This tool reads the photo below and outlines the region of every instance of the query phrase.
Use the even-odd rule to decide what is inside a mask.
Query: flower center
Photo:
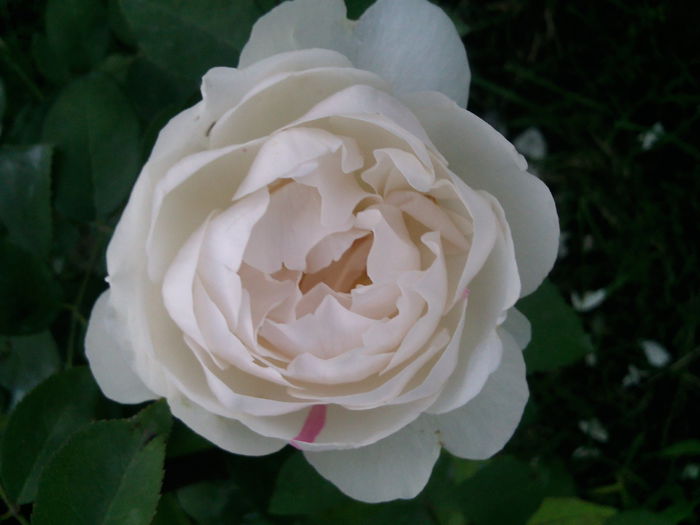
[[[368,285],[372,282],[367,273],[367,260],[374,238],[372,233],[355,240],[339,259],[319,271],[310,274],[305,273],[299,283],[300,290],[305,294],[320,282],[324,283],[334,290],[341,293],[349,293],[356,285]]]

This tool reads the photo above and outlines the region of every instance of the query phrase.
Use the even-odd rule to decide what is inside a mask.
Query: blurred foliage
[[[518,432],[502,454],[486,462],[469,462],[443,454],[426,489],[414,500],[372,505],[352,501],[322,479],[297,452],[288,448],[263,459],[227,455],[170,418],[162,401],[144,408],[119,406],[103,399],[84,364],[82,343],[89,310],[104,286],[104,250],[136,175],[164,122],[198,99],[198,77],[212,65],[233,65],[254,21],[278,2],[274,0],[37,0],[0,0],[0,435],[0,520],[12,523],[219,524],[318,524],[325,523],[471,525],[639,525],[693,524],[700,509],[700,447],[697,430],[700,287],[697,230],[700,187],[700,3],[614,0],[590,3],[537,0],[439,1],[455,22],[467,46],[473,76],[469,107],[513,141],[533,127],[545,138],[547,155],[531,155],[530,166],[554,190],[563,232],[561,255],[550,281],[520,306],[533,321],[533,344],[526,352],[531,398]],[[578,315],[568,306],[571,295],[604,289],[604,300]],[[640,341],[657,341],[670,352],[670,363],[656,367],[645,357]],[[348,0],[349,15],[358,17],[372,1]]]

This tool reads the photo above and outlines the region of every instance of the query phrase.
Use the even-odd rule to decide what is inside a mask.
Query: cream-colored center
[[[314,273],[305,273],[298,284],[302,293],[306,293],[319,283],[323,282],[332,289],[341,293],[348,293],[358,285],[368,285],[372,282],[367,273],[367,260],[373,241],[373,237],[371,233],[354,241],[339,259],[322,269]]]

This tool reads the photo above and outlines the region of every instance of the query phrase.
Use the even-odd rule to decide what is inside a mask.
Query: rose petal
[[[115,311],[110,302],[110,290],[100,296],[93,307],[90,317],[85,342],[86,356],[89,362],[91,370],[103,393],[109,398],[120,403],[139,403],[159,397],[151,392],[133,369],[134,361],[131,347],[125,336],[124,328],[118,319]]]
[[[241,302],[241,281],[239,272],[246,248],[251,239],[255,226],[267,210],[271,200],[267,190],[261,190],[238,200],[213,218],[207,227],[202,248],[197,264],[197,273],[212,299],[221,311],[232,330],[237,326]]]
[[[216,217],[204,223],[183,245],[165,274],[162,287],[163,302],[171,317],[185,334],[187,334],[201,345],[205,347],[193,310],[193,285],[201,264],[201,276],[204,283],[210,285],[214,290],[213,296],[233,327],[236,323],[240,302],[240,286],[238,277],[234,274],[231,281],[225,279],[229,284],[228,289],[221,289],[219,280],[228,268],[229,273],[237,271],[241,261],[241,257],[254,224],[262,215],[269,201],[269,197],[266,191],[260,191],[238,201]]]
[[[458,251],[466,252],[469,247],[469,243],[463,234],[455,225],[448,214],[437,204],[421,193],[406,191],[395,191],[385,197],[385,202],[396,206],[408,215],[432,231],[439,233],[444,242],[452,245],[451,252]]]
[[[425,304],[422,316],[413,325],[403,337],[400,345],[396,350],[387,369],[397,366],[414,356],[436,330],[445,310],[447,295],[447,282],[442,245],[439,234],[435,232],[428,232],[422,236],[421,242],[429,248],[435,258],[429,268],[420,274],[405,274],[398,279],[398,284],[404,293],[409,292],[420,296]]]
[[[367,235],[366,231],[354,228],[349,230],[328,235],[319,241],[309,252],[307,256],[307,263],[306,272],[312,274],[317,272],[328,266],[333,262],[341,258],[343,254],[347,251],[356,240]]]
[[[345,68],[352,67],[350,60],[342,54],[326,49],[306,49],[276,54],[246,67],[233,68],[227,67],[216,67],[209,70],[203,77],[201,89],[204,106],[204,111],[210,123],[217,120],[227,111],[238,104],[244,97],[248,93],[260,83],[271,77],[287,72],[304,71],[309,69],[326,68]]]
[[[379,322],[354,313],[345,308],[331,295],[326,295],[316,311],[290,323],[278,323],[267,319],[261,327],[260,336],[269,341],[282,352],[290,356],[294,356],[309,353],[321,358],[327,359],[338,356],[355,348],[362,347],[362,334],[375,324]],[[319,377],[319,382],[324,378]]]
[[[407,106],[394,97],[372,85],[354,85],[335,93],[319,102],[298,119],[287,127],[297,126],[327,117],[344,117],[352,118],[373,124],[390,132],[409,146],[425,166],[431,166],[431,160],[426,150],[426,146],[433,148],[431,140],[419,121]],[[372,151],[380,147],[392,146],[390,144],[382,145],[381,141],[371,140],[363,144],[363,133],[348,133],[343,135],[351,136],[361,144],[364,151]]]
[[[297,443],[298,448],[307,451],[319,451],[352,449],[367,446],[377,442],[391,435],[412,423],[430,402],[430,400],[420,400],[414,403],[392,406],[381,406],[368,410],[351,410],[335,404],[327,404],[326,424],[313,443]],[[297,426],[297,431],[302,428],[303,421]]]
[[[244,263],[239,270],[238,274],[250,300],[250,320],[255,334],[267,316],[278,322],[289,322],[297,317],[293,315],[295,307],[302,298],[298,285],[298,275],[288,279],[276,279]],[[241,328],[240,313],[237,328]]]
[[[450,341],[450,337],[447,331],[443,329],[437,332],[420,351],[417,356],[402,367],[396,368],[382,375],[376,373],[357,383],[321,385],[315,385],[314,390],[306,389],[289,389],[289,394],[301,400],[331,403],[335,403],[353,410],[375,410],[383,406],[387,406],[394,401],[404,392],[416,383],[420,386],[430,370],[426,365],[443,351]],[[431,391],[424,395],[414,396],[404,404],[399,406],[418,403],[429,405],[435,401],[435,396],[431,396]]]
[[[187,241],[181,248],[167,272],[162,287],[163,305],[171,318],[177,325],[183,334],[188,336],[204,347],[205,344],[193,311],[194,303],[193,299],[194,285],[197,267],[209,220],[207,220]]]
[[[404,101],[418,117],[436,145],[450,162],[450,169],[456,172],[472,188],[486,190],[496,198],[504,210],[512,232],[522,284],[521,296],[527,295],[536,289],[553,266],[558,250],[559,225],[554,201],[548,187],[534,176],[526,172],[526,163],[510,143],[495,130],[478,117],[459,107],[446,97],[438,93],[425,93],[404,96]]]
[[[398,305],[399,298],[401,294],[399,287],[395,283],[379,284],[373,284],[365,286],[360,285],[355,287],[350,293],[351,297],[351,310],[361,315],[375,319],[382,319],[401,315]]]
[[[327,172],[333,177],[339,177],[361,168],[364,162],[355,141],[351,138],[337,136],[319,128],[299,127],[279,132],[265,142],[245,178],[235,194],[235,198],[240,198],[282,178],[303,178],[312,177],[315,171]],[[321,168],[322,160],[331,161],[326,164]]]
[[[187,238],[204,220],[214,210],[227,208],[240,184],[255,158],[261,142],[226,147],[218,150],[200,152],[189,156],[174,164],[165,174],[154,188],[149,234],[146,244],[149,274],[154,283],[161,279],[168,265]]]
[[[378,0],[365,11],[355,27],[354,36],[359,43],[355,65],[360,68],[376,72],[391,82],[393,90],[399,95],[420,91],[439,91],[462,106],[466,106],[471,75],[464,46],[452,22],[442,9],[424,0],[406,0],[399,2],[392,0]]]
[[[455,176],[451,174],[453,185],[460,197],[463,205],[471,220],[470,247],[466,259],[459,275],[459,279],[450,306],[462,299],[471,282],[484,266],[495,245],[499,232],[496,215],[493,208],[485,196],[473,190]]]
[[[269,135],[299,118],[321,101],[351,86],[358,84],[369,86],[379,89],[387,89],[385,81],[376,75],[367,71],[344,67],[346,68],[323,68],[283,73],[268,78],[251,89],[241,101],[230,109],[216,121],[209,133],[210,147],[217,148],[232,144],[246,142]]]
[[[354,45],[351,35],[352,26],[346,18],[346,8],[343,0],[298,0],[293,2],[285,2],[270,11],[256,22],[252,29],[250,37],[240,54],[239,67],[244,67],[281,52],[312,48],[322,48],[336,50],[350,58],[354,55]]]
[[[148,160],[137,180],[137,184],[143,177],[156,182],[169,166],[186,156],[201,150],[206,143],[205,134],[209,123],[203,118],[204,108],[202,101],[174,116],[160,131]]]
[[[286,376],[291,379],[309,384],[320,385],[339,385],[361,381],[373,374],[377,374],[389,362],[391,354],[383,354],[369,355],[364,348],[355,348],[329,358],[321,358],[308,352],[299,354],[288,367]]]
[[[396,282],[397,277],[407,271],[420,270],[420,253],[411,239],[405,225],[401,212],[393,206],[375,205],[357,213],[355,226],[362,229],[371,230],[375,236],[367,260],[367,273],[372,282],[381,284]]]
[[[328,297],[332,297],[340,305],[344,308],[351,311],[349,307],[351,306],[351,299],[347,293],[339,292],[333,289],[324,282],[318,282],[309,290],[302,295],[295,306],[295,318],[291,320],[283,320],[282,323],[291,323],[308,315],[311,315],[318,310],[324,300]]]
[[[201,146],[201,138],[197,137],[198,128],[202,127],[200,116],[202,104],[200,103],[172,118],[160,132],[148,161],[141,171],[106,251],[107,267],[111,282],[116,282],[122,279],[129,281],[140,275],[145,263],[145,248],[154,186],[171,165],[183,157],[193,153]]]
[[[265,380],[235,366],[230,366],[224,370],[218,366],[209,352],[190,339],[186,341],[202,369],[209,393],[213,394],[211,399],[192,397],[197,403],[220,415],[237,419],[249,427],[265,435],[273,437],[288,438],[293,435],[293,426],[301,417],[300,410],[314,403],[303,402],[290,397],[283,386]],[[214,400],[215,409],[209,408]],[[270,373],[277,371],[269,368]]]
[[[444,333],[448,334],[446,347],[437,357],[434,363],[429,364],[421,373],[416,375],[410,385],[403,393],[392,400],[390,404],[410,403],[420,399],[432,398],[437,399],[447,380],[453,372],[461,351],[461,344],[465,321],[464,311],[467,305],[463,305],[453,309],[445,319],[443,326],[447,329]]]
[[[272,193],[267,211],[254,227],[244,254],[244,262],[268,274],[272,274],[284,268],[292,270],[306,271],[306,259],[309,252],[319,241],[328,235],[336,232],[339,228],[323,225],[320,220],[321,210],[321,200],[317,190],[294,182],[279,188]],[[341,230],[349,230],[352,226],[352,217],[348,217],[348,222]]]
[[[423,488],[427,482],[440,451],[440,446],[433,428],[424,420],[420,419],[396,433],[369,446],[355,449],[317,452],[306,450],[304,454],[309,463],[324,477],[333,483],[343,492],[353,498],[370,503],[385,501],[400,498],[407,499],[415,497]]]
[[[400,278],[398,283],[403,295],[398,301],[399,315],[382,325],[383,330],[372,329],[366,330],[363,336],[364,347],[368,352],[377,353],[385,352],[387,344],[399,344],[399,349],[392,354],[392,365],[384,369],[381,374],[373,376],[358,384],[340,385],[329,385],[327,389],[316,388],[312,391],[290,391],[291,395],[299,398],[331,401],[347,407],[367,408],[380,406],[393,401],[411,384],[414,388],[423,383],[416,379],[417,374],[429,375],[429,370],[424,370],[425,365],[448,345],[450,338],[446,329],[436,330],[436,322],[439,318],[445,301],[444,280],[444,262],[440,254],[438,233],[426,234],[425,241],[434,252],[436,256],[430,268],[424,272],[407,272]],[[423,390],[411,400],[432,395],[433,391]],[[441,365],[438,376],[444,372],[444,364],[454,357],[452,351]],[[423,312],[423,305],[428,302],[427,312]],[[435,387],[443,382],[436,382]],[[412,355],[413,360],[407,360]]]
[[[412,154],[396,148],[379,148],[374,150],[373,154],[376,162],[374,166],[363,172],[362,179],[373,187],[377,193],[386,197],[392,192],[410,190],[414,189],[420,192],[426,192],[431,189],[435,181],[435,173],[427,168]]]
[[[203,341],[206,346],[201,347],[203,351],[207,351],[213,359],[217,358],[226,364],[219,367],[227,371],[233,365],[246,374],[262,379],[264,381],[255,381],[256,393],[264,398],[273,398],[272,391],[276,390],[283,391],[275,385],[290,386],[278,370],[254,359],[254,354],[229,330],[224,317],[209,296],[199,280],[197,280],[193,287],[194,312]],[[243,381],[239,380],[231,386],[238,392],[242,392]],[[265,395],[265,389],[259,386],[268,384],[271,391]]]
[[[168,398],[168,403],[173,415],[181,420],[195,432],[227,451],[239,454],[258,456],[270,454],[279,450],[287,444],[285,440],[266,437],[250,429],[236,420],[222,417],[212,413],[205,408],[201,407],[178,395]]]
[[[499,451],[512,436],[522,416],[529,395],[526,379],[525,366],[521,350],[513,338],[505,332],[499,332],[503,343],[503,358],[498,368],[489,378],[484,387],[478,395],[461,408],[436,416],[431,416],[438,429],[442,443],[449,452],[463,458],[472,459],[486,459]]]
[[[358,150],[354,150],[353,155],[358,162],[351,164],[347,161],[342,163],[343,165],[341,170],[336,159],[330,158],[323,159],[320,163],[318,170],[295,179],[300,183],[317,189],[321,198],[321,223],[330,227],[341,229],[352,217],[353,212],[360,202],[366,199],[370,202],[379,202],[378,197],[362,189],[355,177],[350,172],[358,170],[362,167],[362,157]]]
[[[499,234],[493,249],[478,275],[471,281],[466,314],[466,322],[462,338],[461,351],[453,373],[445,385],[438,400],[430,409],[431,414],[448,412],[462,406],[479,393],[489,375],[498,367],[502,353],[502,345],[500,339],[496,336],[495,329],[503,312],[512,306],[517,288],[517,272],[513,275],[515,266],[512,246]]]
[[[508,332],[513,338],[517,345],[521,350],[527,347],[531,339],[531,326],[529,321],[520,311],[515,308],[511,308],[508,312],[507,317],[505,321],[500,328]]]
[[[464,107],[467,99],[470,77],[469,67],[464,47],[454,25],[442,10],[424,0],[406,0],[402,3],[380,0],[370,7],[355,24],[347,20],[345,6],[341,0],[298,0],[293,2],[286,2],[270,11],[255,24],[248,42],[242,51],[239,66],[245,66],[284,51],[313,48],[333,49],[350,58],[358,68],[376,72],[391,81],[394,89],[401,94],[416,91],[432,90],[441,91]]]

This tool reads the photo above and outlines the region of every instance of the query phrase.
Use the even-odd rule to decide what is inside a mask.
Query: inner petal
[[[348,293],[357,285],[366,285],[372,283],[367,274],[367,260],[374,238],[373,234],[369,234],[361,238],[356,239],[340,258],[324,268],[314,273],[308,273],[303,276],[299,284],[302,293],[306,293],[320,283],[324,283],[337,292]]]
[[[401,211],[394,206],[384,205],[374,205],[356,214],[356,226],[372,231],[376,242],[372,243],[367,259],[367,272],[372,281],[378,283],[396,282],[397,278],[405,271],[420,270],[421,264],[420,252],[410,237]]]
[[[307,254],[319,241],[337,230],[321,223],[321,199],[317,189],[292,182],[280,187],[272,193],[269,206],[265,214],[254,227],[244,255],[245,262],[263,272],[272,274],[285,267],[292,270],[305,270]],[[348,223],[343,229],[348,230],[353,226],[350,217]]]
[[[264,321],[259,333],[260,337],[270,343],[281,352],[291,357],[308,352],[325,359],[334,357],[350,350],[363,346],[362,334],[366,332],[371,326],[380,321],[376,321],[356,314],[347,309],[329,293],[323,300],[314,313],[306,315],[290,323],[277,323],[269,319]]]

